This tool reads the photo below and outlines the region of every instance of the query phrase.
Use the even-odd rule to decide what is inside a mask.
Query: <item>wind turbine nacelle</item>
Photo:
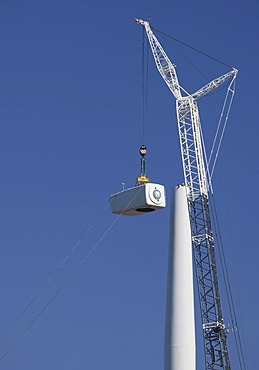
[[[115,194],[111,195],[109,200],[112,212],[116,214],[131,216],[139,215],[158,210],[165,208],[166,204],[165,189],[163,185],[151,183],[146,183],[135,187],[127,189]]]

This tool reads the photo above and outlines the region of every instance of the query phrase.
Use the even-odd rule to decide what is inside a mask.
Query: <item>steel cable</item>
[[[141,95],[142,99],[141,106],[141,124],[140,141],[140,145],[146,144],[146,138],[147,118],[147,114],[148,108],[147,110],[148,100],[148,50],[149,50],[145,42],[145,34],[144,29],[143,27],[142,42],[142,54],[141,73],[142,77],[141,90]]]
[[[27,305],[23,310],[13,322],[1,336],[0,339],[0,344],[3,340],[10,332],[20,320],[33,304],[39,297],[51,282],[56,276],[65,264],[79,247],[86,238],[89,233],[91,230],[99,220],[104,211],[107,207],[107,205],[105,205],[105,207],[100,211],[95,219],[92,223],[87,229],[84,233],[83,235],[78,241],[72,248],[66,256],[58,266],[49,277],[39,290],[33,297]]]
[[[115,224],[121,216],[122,215],[119,215],[102,235],[99,240],[95,243],[91,250],[87,253],[78,265],[72,272],[68,277],[56,291],[38,313],[29,323],[23,331],[3,354],[0,358],[1,362],[11,351],[22,338],[39,318],[52,302],[64,288],[72,279],[78,272],[79,270],[87,260],[92,254],[97,247],[105,237]]]
[[[53,301],[64,288],[72,279],[79,271],[80,269],[92,254],[102,241],[115,225],[122,215],[125,209],[130,205],[140,192],[142,187],[141,186],[139,190],[126,205],[123,210],[103,233],[87,254],[83,257],[81,261],[65,280],[61,285],[55,292],[47,302],[40,310],[34,318],[32,319],[21,333],[2,355],[0,358],[0,362],[11,352],[16,345],[23,337],[29,330]],[[42,289],[41,288],[37,294],[34,297],[26,307],[26,308],[10,328],[8,333],[12,328],[20,319],[41,293]],[[75,250],[75,247],[79,245],[86,235],[84,235],[72,250]],[[44,285],[44,290],[49,283],[53,279],[51,278],[48,283]],[[55,271],[59,271],[59,267],[55,270]],[[53,273],[51,277],[57,275]]]
[[[233,69],[233,67],[227,64],[212,56],[184,42],[168,34],[161,31],[156,28],[151,26],[151,30],[152,29],[169,38],[191,49],[219,63],[229,68]]]

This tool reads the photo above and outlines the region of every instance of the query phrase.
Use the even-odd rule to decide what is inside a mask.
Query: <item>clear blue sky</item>
[[[249,370],[255,370],[258,365],[257,343],[258,339],[258,217],[257,184],[259,180],[258,159],[258,70],[259,6],[257,1],[184,1],[52,0],[2,0],[0,6],[0,171],[0,219],[1,229],[0,290],[1,302],[0,333],[4,333],[44,284],[103,209],[90,234],[21,319],[0,343],[1,357],[28,326],[115,219],[106,206],[110,194],[120,190],[122,180],[129,187],[134,185],[139,169],[138,153],[141,119],[141,58],[142,28],[134,24],[134,16],[146,19],[150,16],[155,27],[239,69],[236,95],[214,180],[215,192],[223,238],[238,311],[245,333]],[[0,367],[5,370],[86,369],[133,370],[157,370],[163,368],[163,343],[169,214],[169,206],[165,211],[134,218],[121,218],[83,266],[2,361]],[[153,180],[166,185],[169,204],[171,187],[183,181],[176,124],[174,99],[155,69],[150,58],[147,143],[148,147],[147,173]],[[221,65],[196,56],[188,51],[186,58],[198,68],[192,69],[185,59],[181,60],[174,47],[184,53],[184,48],[160,38],[172,61],[176,62],[180,81],[191,92],[207,82],[197,69],[211,79],[227,71]],[[197,332],[197,370],[203,369],[202,342]],[[210,110],[205,99],[201,106],[201,117],[209,117]],[[204,120],[204,132],[211,135],[209,118]],[[235,352],[230,352],[233,368],[238,368]],[[226,310],[225,322],[231,322]],[[233,334],[229,333],[229,341],[233,343]]]

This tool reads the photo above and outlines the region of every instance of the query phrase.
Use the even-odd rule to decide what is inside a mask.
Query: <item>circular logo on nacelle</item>
[[[160,204],[162,200],[161,197],[162,199],[162,194],[160,190],[155,186],[156,187],[151,188],[149,192],[149,196],[151,200],[154,204]]]
[[[161,192],[157,189],[156,188],[153,192],[153,196],[156,200],[160,200],[161,196]]]

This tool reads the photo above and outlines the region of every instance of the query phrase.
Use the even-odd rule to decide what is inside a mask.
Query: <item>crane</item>
[[[229,354],[227,343],[227,328],[224,322],[223,316],[214,246],[214,240],[211,222],[211,214],[209,202],[209,184],[202,145],[201,126],[197,101],[217,88],[230,78],[235,79],[239,70],[234,69],[210,82],[192,94],[188,93],[179,83],[175,66],[170,60],[154,34],[149,22],[136,18],[137,23],[144,26],[158,71],[176,99],[176,111],[185,184],[188,190],[187,197],[191,229],[192,242],[195,262],[201,313],[204,344],[206,370],[213,369],[231,370]]]

